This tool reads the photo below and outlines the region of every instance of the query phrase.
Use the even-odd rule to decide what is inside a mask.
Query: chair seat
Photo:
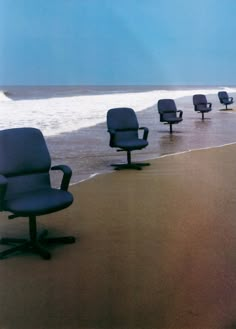
[[[148,145],[148,141],[141,139],[137,139],[133,140],[121,141],[116,143],[116,147],[121,148],[125,150],[138,150],[143,148],[147,146]]]
[[[73,197],[71,193],[66,191],[52,188],[43,189],[29,192],[19,195],[19,197],[13,199],[5,200],[4,205],[4,209],[13,213],[20,216],[33,216],[31,215],[37,216],[57,211],[66,208],[73,203]]]
[[[163,122],[171,123],[172,124],[178,123],[184,120],[181,118],[176,118],[178,117],[174,118],[170,118],[166,119],[164,117]]]
[[[210,112],[211,110],[211,108],[208,108],[204,106],[198,105],[196,111],[201,112]]]
[[[231,100],[223,100],[223,102],[222,103],[226,105],[227,104],[228,105],[233,104],[233,101]]]

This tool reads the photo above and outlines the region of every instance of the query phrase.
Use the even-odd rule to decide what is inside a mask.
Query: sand
[[[164,157],[151,161],[151,166],[141,171],[122,171],[101,175],[70,187],[75,199],[73,205],[59,213],[39,218],[39,229],[46,227],[54,234],[74,234],[78,241],[73,245],[61,246],[53,249],[51,261],[41,260],[38,255],[20,254],[1,261],[0,266],[0,328],[15,329],[83,329],[101,328],[114,329],[232,329],[236,327],[236,190],[235,164],[236,160],[236,144],[211,149],[188,152]],[[7,220],[7,214],[1,214],[0,227],[1,233],[16,236],[27,233],[27,225],[24,219]]]

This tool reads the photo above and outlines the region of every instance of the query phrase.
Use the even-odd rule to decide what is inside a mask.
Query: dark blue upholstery
[[[51,159],[43,135],[38,129],[32,128],[17,128],[0,131],[0,174],[7,178],[7,187],[3,205],[3,209],[22,216],[23,212],[25,216],[32,214],[38,215],[60,210],[70,205],[74,201],[72,196],[68,191],[56,190],[51,188],[49,172],[51,164]],[[18,206],[22,199],[22,205],[17,208],[11,206],[16,203],[16,198]],[[29,199],[29,203],[33,202],[34,207],[27,205],[27,196]],[[34,199],[33,195],[38,195],[37,203]],[[44,194],[50,196],[50,198],[43,197],[43,190]],[[29,208],[31,209],[28,215],[27,211]],[[19,207],[20,211],[16,211]],[[26,209],[24,212],[24,205]]]
[[[134,168],[139,169],[138,164],[134,166],[131,163],[130,152],[134,150],[139,150],[144,148],[149,145],[147,140],[148,134],[148,128],[144,127],[139,127],[137,117],[134,110],[130,108],[112,108],[107,113],[107,127],[110,134],[110,146],[117,148],[121,150],[127,151],[127,165],[123,166],[123,168]],[[143,130],[143,134],[142,138],[139,137],[139,130]],[[115,168],[118,169],[118,164]],[[140,166],[143,164],[139,164],[139,168]]]
[[[208,102],[206,96],[202,94],[197,94],[193,95],[193,100],[194,110],[202,114],[202,121],[204,118],[204,113],[210,112],[212,109],[212,103]]]
[[[43,188],[45,189],[35,190],[20,194],[15,198],[5,200],[5,210],[9,210],[13,213],[23,217],[34,215],[38,216],[51,213],[66,208],[71,204],[73,200],[72,196],[69,192],[51,188]]]
[[[36,239],[36,216],[47,214],[61,210],[71,205],[73,201],[73,197],[71,193],[67,191],[71,175],[71,169],[66,166],[61,166],[51,167],[51,160],[45,140],[40,130],[33,128],[14,128],[0,131],[0,210],[10,211],[13,215],[9,217],[28,217],[30,220],[30,225],[31,239],[30,246],[36,248],[40,254],[45,258],[49,258],[49,253],[42,251]],[[60,189],[52,188],[51,186],[49,173],[50,169],[57,169],[63,171],[63,183]],[[0,253],[1,258],[11,251]]]
[[[162,122],[170,124],[170,131],[172,134],[172,124],[176,124],[180,123],[183,119],[183,111],[179,110],[177,110],[175,102],[173,99],[160,99],[157,104],[158,111],[160,115],[160,122]]]
[[[13,129],[9,129],[0,131],[0,174],[7,176],[21,175],[28,174],[35,172],[48,172],[51,165],[51,161],[49,153],[44,139],[42,135],[41,131],[33,128],[17,128]]]
[[[113,108],[108,111],[107,116],[107,121],[108,129],[117,131],[120,130],[122,131],[134,129],[137,134],[137,131],[139,127],[138,121],[135,113],[133,109],[129,108]]]
[[[218,91],[218,96],[220,103],[226,106],[226,109],[228,109],[228,107],[227,106],[233,104],[234,102],[233,97],[229,97],[228,93],[225,91],[220,91],[219,93]]]

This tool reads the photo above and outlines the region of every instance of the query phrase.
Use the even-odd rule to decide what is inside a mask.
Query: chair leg
[[[229,110],[227,111],[232,110],[234,109],[232,108],[228,108],[228,105],[231,105],[233,103],[229,104],[225,104],[226,106],[225,110]]]
[[[127,151],[127,163],[121,164],[112,164],[112,166],[116,167],[113,169],[117,170],[130,169],[142,170],[143,165],[144,166],[148,166],[151,164],[147,163],[133,162],[131,160],[131,151]]]
[[[23,239],[8,238],[4,238],[0,239],[0,244],[9,245],[14,244],[20,244],[4,251],[0,252],[0,259],[5,258],[11,254],[19,252],[31,251],[35,253],[40,255],[44,259],[50,259],[51,255],[49,251],[45,249],[44,244],[51,243],[60,243],[67,244],[75,242],[75,238],[71,236],[64,237],[48,238],[46,237],[48,232],[45,230],[37,237],[37,225],[35,216],[29,216],[29,234],[30,238],[29,240]]]
[[[201,112],[202,116],[202,120],[204,120],[204,112]]]
[[[172,124],[170,122],[170,134],[172,134],[173,133]]]
[[[12,247],[1,252],[0,253],[0,259],[3,259],[7,257],[8,255],[19,252],[23,252],[27,250],[29,247],[29,242],[24,242],[26,243],[23,243],[17,246],[13,247]],[[0,244],[11,244],[5,240],[9,240],[7,239],[1,239],[0,242]],[[2,241],[3,240],[5,241]]]

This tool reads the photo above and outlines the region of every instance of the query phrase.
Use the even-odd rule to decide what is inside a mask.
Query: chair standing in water
[[[204,120],[204,114],[211,111],[212,109],[212,103],[208,102],[205,95],[201,94],[196,94],[194,95],[193,96],[193,100],[194,110],[197,112],[202,114],[202,120]]]
[[[166,124],[169,124],[170,128],[170,133],[172,133],[173,132],[172,127],[173,124],[176,124],[180,123],[183,119],[183,111],[181,110],[177,110],[175,102],[173,99],[160,99],[157,104],[158,111],[160,115],[160,122],[162,122]]]
[[[230,105],[234,103],[233,97],[229,97],[228,93],[225,91],[222,91],[218,92],[218,97],[221,104],[225,105],[225,110],[229,110],[228,105]]]
[[[135,113],[133,109],[129,108],[112,108],[107,113],[107,125],[108,131],[110,135],[110,147],[119,149],[117,151],[127,151],[127,163],[123,164],[113,164],[116,170],[125,169],[134,169],[141,170],[143,166],[149,165],[149,163],[133,163],[131,160],[131,151],[140,150],[148,146],[148,142],[147,139],[149,131],[147,127],[139,127],[138,121]],[[139,130],[143,130],[143,134],[142,138],[139,137],[138,132]]]

